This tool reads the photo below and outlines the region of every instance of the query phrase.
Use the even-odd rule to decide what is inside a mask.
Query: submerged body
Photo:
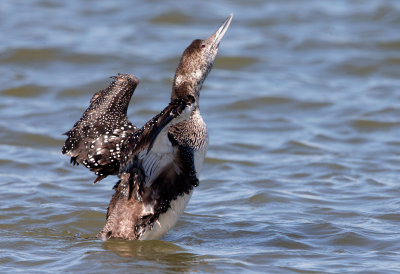
[[[115,191],[108,207],[106,224],[98,236],[104,239],[115,237],[132,240],[148,240],[161,238],[175,225],[189,201],[194,189],[199,183],[199,176],[208,146],[208,136],[206,126],[200,114],[199,101],[199,93],[203,83],[212,67],[218,51],[218,46],[232,19],[231,14],[218,30],[206,40],[194,40],[184,52],[175,74],[170,103],[166,108],[139,129],[132,124],[126,117],[128,103],[138,83],[137,78],[131,75],[118,75],[108,88],[95,94],[91,100],[91,104],[82,117],[67,134],[68,138],[63,148],[63,152],[71,157],[71,162],[75,164],[83,164],[98,175],[95,183],[109,175],[117,175],[120,179],[114,187]]]

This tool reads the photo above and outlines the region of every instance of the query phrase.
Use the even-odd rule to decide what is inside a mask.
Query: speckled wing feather
[[[121,149],[127,137],[133,134],[138,129],[127,118],[127,111],[130,100],[139,81],[135,76],[127,74],[119,74],[111,78],[115,79],[106,89],[101,90],[94,94],[90,102],[90,106],[86,110],[79,121],[75,123],[72,129],[65,133],[68,137],[62,149],[62,153],[71,157],[71,163],[76,164],[82,164],[98,175],[94,183],[99,181],[109,175],[117,175],[120,167]]]

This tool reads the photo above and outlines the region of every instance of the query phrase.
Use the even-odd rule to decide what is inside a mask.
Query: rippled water
[[[400,2],[376,0],[356,1],[197,1],[161,3],[157,1],[22,1],[2,0],[0,4],[0,135],[0,191],[1,195],[0,236],[0,272],[31,271],[109,272],[114,271],[150,272],[236,272],[241,271],[276,272],[400,272],[400,187],[399,183],[400,167]],[[115,240],[104,242],[94,237],[105,223],[105,213],[116,178],[108,178],[93,187],[94,176],[82,167],[72,167],[61,153],[64,138],[61,134],[70,128],[88,105],[91,95],[110,81],[107,77],[119,72],[136,74],[141,80],[128,114],[134,123],[141,125],[167,104],[174,70],[184,48],[195,38],[203,38],[212,33],[231,11],[236,16],[222,44],[217,62],[201,92],[201,110],[210,130],[210,146],[199,186],[178,225],[160,241],[134,242]]]

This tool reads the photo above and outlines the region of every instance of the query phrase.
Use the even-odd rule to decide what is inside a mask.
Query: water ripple
[[[236,272],[302,272],[306,273],[397,272],[400,247],[398,181],[400,158],[399,58],[400,38],[398,31],[400,2],[387,0],[345,1],[317,1],[189,2],[119,1],[115,2],[50,1],[36,0],[26,2],[4,0],[0,5],[0,63],[0,73],[4,80],[0,89],[0,188],[2,195],[0,223],[2,253],[0,259],[2,272],[92,272],[95,264],[97,271],[108,273],[117,270],[128,272]],[[210,144],[198,187],[177,226],[160,241],[134,242],[115,240],[104,242],[94,237],[104,224],[108,201],[118,178],[108,178],[96,185],[91,184],[94,176],[82,167],[72,167],[60,151],[64,138],[61,134],[69,129],[87,106],[93,92],[105,87],[116,72],[133,73],[141,79],[127,115],[140,126],[166,105],[169,99],[174,71],[184,47],[194,39],[207,37],[230,12],[235,12],[235,18],[220,47],[219,57],[202,90],[200,106],[210,133]]]

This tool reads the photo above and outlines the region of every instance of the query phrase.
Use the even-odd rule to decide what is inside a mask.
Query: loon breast
[[[184,211],[191,198],[193,191],[193,187],[187,193],[179,194],[174,200],[170,201],[168,210],[164,213],[160,214],[159,218],[154,223],[151,229],[146,231],[139,239],[142,240],[156,240],[162,238],[176,223]],[[206,145],[193,152],[194,165],[196,177],[198,180],[202,168],[205,156],[207,149]],[[204,142],[206,144],[209,142]]]

